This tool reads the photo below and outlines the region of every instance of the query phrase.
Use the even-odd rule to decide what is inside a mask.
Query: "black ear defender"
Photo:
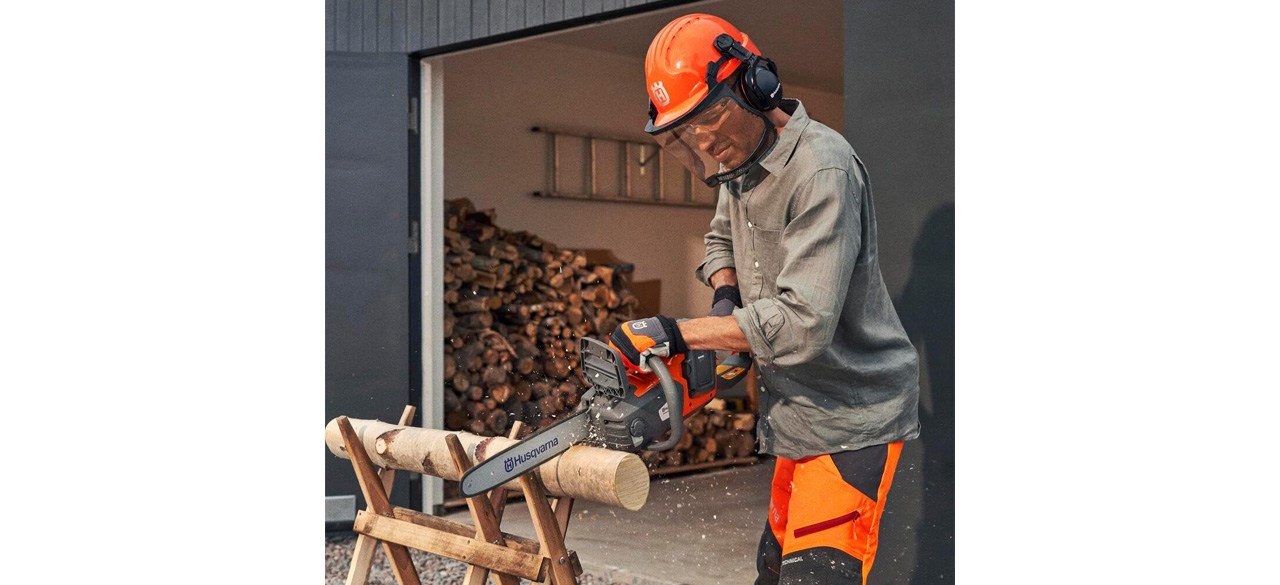
[[[784,97],[781,83],[777,75],[776,65],[769,59],[755,55],[727,34],[719,34],[714,41],[715,48],[723,55],[716,68],[730,57],[739,59],[746,66],[739,80],[740,92],[749,104],[761,111],[767,111],[777,108]],[[709,68],[709,85],[715,81]]]

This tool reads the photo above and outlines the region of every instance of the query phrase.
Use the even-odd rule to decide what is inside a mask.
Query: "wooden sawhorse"
[[[546,491],[535,470],[518,478],[537,536],[537,541],[501,532],[500,523],[506,500],[506,488],[500,487],[485,495],[466,499],[473,525],[462,524],[402,507],[392,507],[388,496],[396,470],[387,468],[377,472],[347,417],[343,416],[336,420],[368,508],[357,513],[354,526],[358,536],[346,585],[362,585],[366,583],[376,544],[381,541],[399,585],[422,585],[407,547],[461,561],[468,565],[464,585],[484,585],[491,573],[498,585],[519,585],[520,578],[550,585],[576,585],[582,570],[576,554],[565,547],[564,538],[573,504],[572,498],[563,495],[549,502]],[[446,440],[459,477],[472,466],[457,436],[449,435]],[[406,426],[414,415],[414,407],[407,405],[399,423]],[[509,436],[514,439],[523,431],[524,424],[516,422]]]

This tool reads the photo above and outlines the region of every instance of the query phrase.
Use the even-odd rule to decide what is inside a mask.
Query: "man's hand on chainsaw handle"
[[[663,315],[657,315],[650,318],[624,322],[615,329],[610,338],[611,344],[617,349],[629,366],[646,372],[650,371],[645,359],[648,355],[656,355],[660,357],[666,357],[687,352],[688,348],[674,319]]]

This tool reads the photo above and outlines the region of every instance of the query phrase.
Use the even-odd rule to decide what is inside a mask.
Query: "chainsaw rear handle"
[[[681,439],[684,433],[684,408],[683,391],[672,377],[662,358],[655,355],[649,355],[646,362],[650,368],[658,377],[668,407],[671,432],[667,440],[648,446],[647,450],[658,451],[663,451],[673,448]]]

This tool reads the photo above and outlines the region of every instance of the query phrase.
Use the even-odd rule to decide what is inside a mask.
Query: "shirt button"
[[[757,260],[755,263],[754,261],[754,267],[758,268],[759,266],[759,264]]]
[[[753,227],[752,221],[751,223],[749,220],[748,225],[748,227],[751,228]]]

